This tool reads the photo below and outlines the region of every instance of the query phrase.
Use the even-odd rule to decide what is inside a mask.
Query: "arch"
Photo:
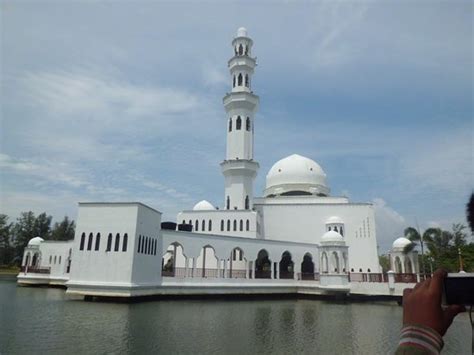
[[[230,220],[227,220],[227,231],[230,231],[231,227],[231,223]]]
[[[348,256],[347,252],[343,252],[342,256],[343,260],[342,259],[343,265],[343,270],[345,273],[348,269]]]
[[[242,124],[242,120],[240,116],[238,116],[236,122],[236,130],[241,130]]]
[[[302,275],[301,279],[304,280],[314,280],[314,264],[312,254],[307,252],[303,257],[303,260],[301,264],[301,275]]]
[[[233,223],[233,231],[237,231],[237,220],[234,220]]]
[[[97,233],[95,243],[95,251],[98,251],[100,248],[100,240],[101,236],[100,233]]]
[[[247,195],[245,199],[245,209],[248,210],[249,208],[249,196]]]
[[[369,269],[368,267],[367,272],[370,273],[371,271],[370,267]]]
[[[120,238],[120,234],[118,232],[115,237],[115,240],[114,251],[117,251],[115,252],[119,251]]]
[[[190,219],[188,224],[192,226],[192,219],[191,221]]]
[[[80,248],[78,249],[83,250],[84,250],[85,238],[85,233],[83,232],[81,236],[80,244]]]
[[[212,231],[212,221],[210,218],[208,221],[208,231]]]
[[[339,233],[342,235],[340,236],[344,236],[343,228],[341,225],[340,228]]]
[[[247,55],[248,55],[249,47],[248,45],[245,45],[245,50],[244,54]]]
[[[249,87],[249,78],[248,74],[245,74],[245,86],[248,87]]]
[[[89,252],[92,248],[93,238],[93,233],[91,232],[88,237],[87,249]]]
[[[328,261],[328,257],[326,252],[322,252],[321,257],[321,271],[324,273],[328,273],[329,268]]]
[[[334,250],[331,254],[331,272],[336,272],[336,273],[340,272],[341,268],[340,267],[340,262],[338,253],[335,251]]]
[[[258,253],[257,258],[255,261],[255,278],[267,278],[267,279],[271,278],[271,261],[268,253],[265,249],[261,249]]]
[[[338,232],[338,230],[337,226],[334,226],[334,231],[337,232]]]
[[[399,256],[396,256],[394,262],[395,272],[398,273],[402,273],[402,266],[401,261]]]
[[[249,131],[251,130],[251,124],[250,119],[248,116],[246,119],[246,130]]]
[[[239,73],[237,81],[237,86],[242,86],[243,80],[243,78],[242,73]]]
[[[412,274],[413,272],[413,267],[411,261],[409,257],[405,257],[404,268],[406,273]]]
[[[233,85],[234,89],[236,85],[236,77],[237,76],[233,75]]]
[[[128,235],[126,232],[123,237],[122,252],[126,252],[127,250],[128,239]]]
[[[195,230],[196,232],[199,231],[199,222],[196,218],[195,223]]]
[[[49,260],[49,264],[52,264],[52,257],[50,254]]]
[[[220,230],[223,231],[224,231],[224,220],[221,220],[221,225]]]
[[[246,221],[246,231],[249,231],[250,229],[250,222],[248,218]]]
[[[234,48],[234,52],[236,56],[238,54],[238,50],[236,45]]]
[[[205,231],[205,224],[206,224],[204,219],[203,218],[201,225],[201,230],[204,231]]]
[[[229,120],[229,126],[228,129],[230,133],[232,130],[232,116]]]
[[[26,255],[25,262],[24,266],[26,267],[30,266],[29,263],[30,263],[31,255],[29,252]]]
[[[330,225],[328,228],[328,231],[331,231],[332,230]]]
[[[239,223],[239,230],[242,231],[243,231],[243,220],[241,219]]]
[[[229,262],[229,278],[246,278],[247,276],[246,265],[246,261],[243,250],[239,247],[236,247],[231,250]]]
[[[241,43],[238,48],[238,53],[239,55],[243,55],[243,47]]]
[[[112,245],[112,233],[109,233],[107,241],[107,246],[106,251],[111,251]]]
[[[58,263],[57,262],[57,257],[55,254],[54,259],[54,264]],[[36,255],[35,253],[34,258]]]
[[[360,267],[359,272],[363,272],[362,267],[361,269]]]
[[[280,279],[293,279],[294,275],[294,263],[292,259],[291,253],[288,251],[283,251],[281,259],[279,263],[279,271]]]
[[[184,254],[184,249],[182,245],[178,242],[174,242],[169,244],[162,256],[162,276],[175,277],[184,277],[184,270],[185,262],[186,258]]]
[[[226,201],[226,209],[229,210],[230,208],[230,198],[231,197],[227,196]]]
[[[37,268],[39,265],[40,254],[38,253],[34,253],[33,256],[32,261],[32,265],[30,265],[34,268]],[[55,255],[55,259],[54,263],[56,263],[56,257]]]

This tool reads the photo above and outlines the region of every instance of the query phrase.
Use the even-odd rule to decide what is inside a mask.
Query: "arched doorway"
[[[246,257],[245,259],[243,250],[238,247],[236,247],[231,251],[229,267],[229,277],[232,278],[246,278]]]
[[[209,278],[213,278],[220,277],[218,270],[219,269],[218,264],[218,260],[215,254],[214,248],[210,245],[205,245],[201,250],[200,254],[197,259],[197,269],[196,274],[198,277]]]
[[[303,261],[301,265],[301,279],[304,280],[314,280],[314,264],[312,259],[312,255],[310,253],[306,253],[303,258]]]
[[[271,277],[271,261],[269,258],[268,252],[263,249],[259,251],[257,258],[255,261],[255,278],[265,278],[270,279]]]
[[[184,250],[181,244],[174,242],[169,245],[164,254],[162,258],[162,276],[167,277],[185,277],[185,269],[186,258],[184,255]]]
[[[405,257],[405,273],[411,274],[413,273],[413,269],[411,261],[409,257]]]
[[[287,251],[283,252],[282,257],[279,264],[279,275],[280,279],[293,279],[294,277],[294,263],[292,260],[291,254]]]
[[[395,273],[402,273],[402,266],[401,262],[400,257],[396,256],[398,257],[395,257],[394,265],[395,269]]]
[[[321,269],[322,273],[328,273],[328,259],[327,254],[326,252],[322,252],[321,257]]]
[[[336,273],[340,272],[340,264],[339,257],[338,253],[334,251],[334,252],[331,253],[331,272],[336,272]]]

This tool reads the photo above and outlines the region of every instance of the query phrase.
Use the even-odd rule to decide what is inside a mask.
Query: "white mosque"
[[[257,63],[252,55],[253,43],[245,28],[239,28],[232,42],[233,55],[228,62],[232,90],[223,97],[227,143],[225,158],[220,164],[224,180],[223,206],[219,208],[204,200],[195,204],[193,208],[179,213],[176,222],[161,222],[161,212],[138,202],[111,203],[97,202],[79,203],[75,240],[65,242],[45,241],[38,237],[31,239],[24,253],[22,271],[18,276],[18,284],[56,284],[66,286],[67,293],[90,297],[130,297],[150,295],[303,293],[314,294],[336,293],[399,296],[403,288],[417,279],[417,252],[403,254],[403,247],[411,241],[401,237],[394,243],[391,258],[392,271],[383,275],[378,259],[374,209],[370,203],[351,203],[347,197],[331,196],[326,174],[319,164],[309,158],[294,154],[277,161],[266,175],[266,186],[262,197],[254,197],[253,185],[260,166],[254,158],[255,117],[260,98],[252,91],[252,79]]]

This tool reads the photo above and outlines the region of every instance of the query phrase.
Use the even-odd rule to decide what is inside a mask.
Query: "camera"
[[[449,273],[444,281],[444,303],[448,305],[452,304],[467,305],[474,305],[474,273],[466,273],[463,272],[459,273]]]

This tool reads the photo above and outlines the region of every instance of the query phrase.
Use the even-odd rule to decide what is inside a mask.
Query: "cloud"
[[[379,253],[384,254],[388,252],[394,240],[402,236],[404,229],[406,226],[406,222],[405,218],[387,204],[383,198],[374,198],[373,201],[375,215],[377,238],[378,243],[380,248]]]

